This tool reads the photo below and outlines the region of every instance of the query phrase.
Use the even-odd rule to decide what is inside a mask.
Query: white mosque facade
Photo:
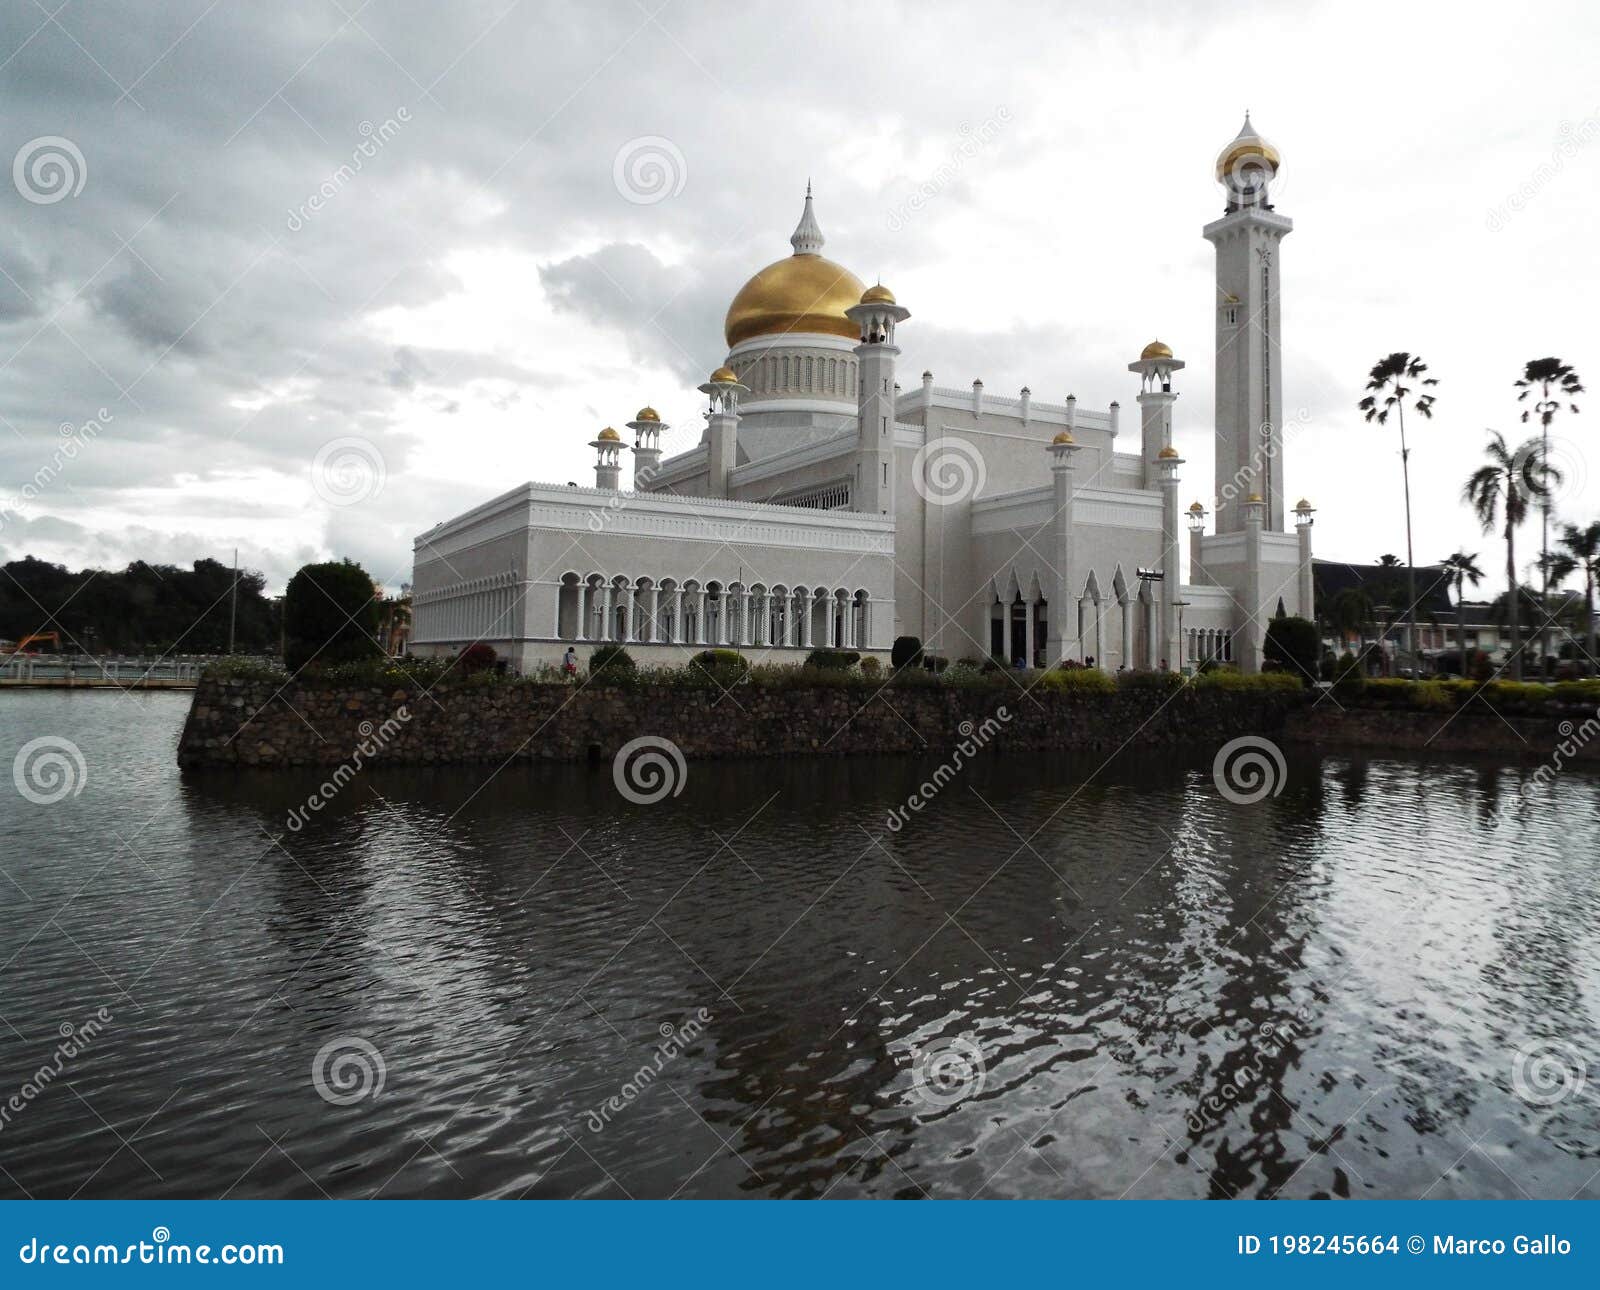
[[[1216,248],[1215,504],[1179,509],[1184,462],[1171,443],[1174,380],[1185,365],[1157,340],[1128,366],[1137,382],[1134,414],[1055,403],[936,385],[930,373],[903,389],[897,364],[907,311],[884,286],[868,287],[826,257],[809,190],[789,255],[759,271],[736,295],[726,317],[727,362],[704,383],[706,430],[695,448],[663,460],[658,414],[644,407],[628,425],[632,444],[609,427],[597,436],[594,488],[528,482],[418,536],[414,549],[412,651],[443,656],[483,640],[521,671],[604,642],[623,642],[641,664],[680,662],[705,647],[734,647],[757,661],[792,662],[825,645],[886,657],[896,636],[916,636],[930,654],[1038,666],[1093,659],[1100,668],[1187,668],[1213,658],[1258,671],[1267,624],[1277,611],[1312,616],[1311,507],[1303,500],[1286,516],[1283,488],[1279,249],[1292,224],[1267,199],[1280,158],[1248,121],[1217,161],[1227,209],[1203,231]],[[632,488],[622,488],[623,454],[631,457]]]

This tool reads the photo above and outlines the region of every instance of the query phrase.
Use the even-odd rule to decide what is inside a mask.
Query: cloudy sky
[[[1297,224],[1283,257],[1288,493],[1316,502],[1318,552],[1360,561],[1405,548],[1397,439],[1355,413],[1367,368],[1390,349],[1419,351],[1439,378],[1437,414],[1412,440],[1419,562],[1465,546],[1495,568],[1503,558],[1456,501],[1490,425],[1520,435],[1513,382],[1526,359],[1554,353],[1600,381],[1595,212],[1600,189],[1600,13],[1593,5],[1542,6],[1538,23],[1496,5],[909,5],[552,4],[510,0],[12,1],[0,16],[0,261],[0,554],[100,565],[240,554],[276,587],[305,559],[349,554],[392,586],[407,577],[414,534],[524,479],[590,481],[589,439],[648,400],[672,423],[669,450],[699,439],[699,380],[722,360],[721,315],[742,281],[787,248],[809,175],[831,258],[890,285],[914,315],[901,333],[908,384],[927,366],[941,383],[1103,405],[1137,393],[1125,364],[1155,335],[1187,359],[1176,422],[1188,493],[1209,497],[1213,253],[1199,229],[1221,211],[1210,167],[1248,109],[1286,158],[1274,200]],[[1600,517],[1599,405],[1556,427],[1565,517]]]

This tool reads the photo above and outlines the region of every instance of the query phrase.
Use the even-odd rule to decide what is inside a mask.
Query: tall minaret
[[[866,289],[859,303],[845,310],[846,314],[860,329],[861,343],[853,350],[858,359],[858,436],[851,506],[854,511],[892,516],[896,514],[894,496],[895,470],[894,448],[895,426],[895,360],[900,351],[894,343],[896,325],[909,317],[909,311],[898,305],[891,291],[880,284]]]
[[[1279,153],[1254,130],[1247,113],[1243,128],[1218,157],[1216,176],[1228,195],[1225,215],[1204,227],[1203,235],[1215,245],[1217,285],[1215,451],[1217,534],[1245,531],[1244,498],[1258,493],[1263,502],[1263,527],[1271,532],[1284,530],[1280,297],[1280,243],[1294,225],[1271,208],[1268,188],[1280,165]]]

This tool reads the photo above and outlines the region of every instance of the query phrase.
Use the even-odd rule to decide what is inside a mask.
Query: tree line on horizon
[[[56,632],[61,652],[95,654],[219,654],[228,650],[235,571],[213,558],[196,559],[190,568],[134,560],[122,570],[79,569],[26,556],[0,565],[0,637],[15,642],[35,633]],[[276,653],[280,634],[278,602],[265,594],[266,578],[260,571],[239,569],[233,648],[240,653]]]

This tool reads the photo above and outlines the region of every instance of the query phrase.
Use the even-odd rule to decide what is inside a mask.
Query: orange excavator
[[[48,642],[51,646],[53,652],[59,652],[59,634],[55,632],[36,632],[23,637],[9,652],[13,654],[38,654],[38,649],[29,647]]]

